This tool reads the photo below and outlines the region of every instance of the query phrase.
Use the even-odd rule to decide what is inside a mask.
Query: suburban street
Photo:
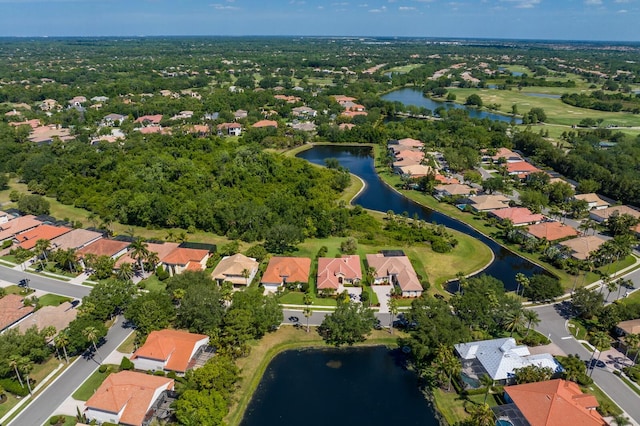
[[[550,338],[554,344],[567,354],[578,354],[583,360],[588,361],[591,357],[591,353],[568,332],[566,324],[571,315],[570,310],[570,301],[551,305],[533,308],[539,315],[541,321],[536,330]],[[629,390],[626,384],[608,370],[596,368],[592,377],[598,386],[616,402],[636,423],[640,423],[640,399],[636,393]],[[640,287],[640,269],[625,276],[625,279],[631,279],[636,288]],[[615,297],[617,293],[612,293],[611,300]]]
[[[77,299],[81,299],[91,291],[91,287],[70,283],[55,279],[46,277],[42,275],[29,273],[14,269],[4,266],[0,266],[0,280],[2,280],[17,285],[22,279],[27,278],[30,280],[29,285],[31,288],[49,293],[61,295]]]
[[[106,337],[106,342],[100,347],[93,359],[87,359],[80,357],[62,374],[51,384],[16,417],[7,425],[18,426],[31,425],[36,426],[41,425],[47,421],[61,404],[99,367],[101,360],[118,347],[129,335],[134,330],[130,328],[123,328],[124,321],[122,317],[118,317],[116,323],[110,328]]]

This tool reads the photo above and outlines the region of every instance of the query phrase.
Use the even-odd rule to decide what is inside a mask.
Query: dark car
[[[291,316],[287,319],[291,322],[295,323],[299,322],[299,318],[296,316]]]
[[[605,364],[603,361],[595,359],[592,359],[590,363],[588,362],[590,361],[585,361],[588,367],[592,369],[596,367],[601,368],[605,368]]]
[[[22,287],[29,287],[29,285],[30,279],[26,278],[19,280],[19,286]]]

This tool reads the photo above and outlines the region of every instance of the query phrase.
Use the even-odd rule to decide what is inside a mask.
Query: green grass
[[[59,426],[74,426],[78,424],[77,420],[75,416],[57,415],[52,417],[44,424],[48,425],[52,425],[51,424]],[[61,423],[53,423],[51,422],[55,420],[53,419],[62,419],[65,421]]]
[[[436,387],[433,391],[435,402],[435,406],[437,410],[444,418],[447,424],[452,425],[459,424],[469,417],[464,408],[465,398],[454,391],[446,392]]]
[[[640,396],[640,388],[639,390],[636,384],[635,384],[622,374],[618,376],[626,385],[638,395]]]
[[[585,340],[587,336],[587,331],[585,327],[580,322],[575,319],[570,319],[569,322],[569,329],[571,334],[577,339],[581,340]]]
[[[136,331],[135,331],[129,335],[125,340],[116,350],[122,353],[130,353],[134,351],[135,347],[134,342],[136,338]]]
[[[47,306],[58,306],[63,303],[71,300],[71,298],[53,294],[46,294],[38,299],[38,305],[42,307]]]
[[[600,406],[601,407],[605,406],[609,407],[609,411],[614,415],[622,414],[622,411],[619,406],[612,401],[595,383],[585,387],[581,387],[584,392],[595,396]]]
[[[118,366],[112,364],[105,373],[101,373],[97,369],[72,395],[72,397],[77,400],[83,401],[87,401],[94,393],[100,386],[107,377],[112,371],[117,371]]]
[[[35,290],[31,289],[27,289],[20,287],[17,285],[11,285],[4,288],[6,294],[15,294],[23,296],[27,296],[33,293]]]
[[[147,278],[141,281],[140,284],[143,284],[145,289],[151,292],[166,292],[166,284],[157,278],[156,273]]]
[[[283,304],[291,304],[304,305],[304,293],[299,291],[289,291],[280,296],[279,302]],[[332,298],[323,298],[317,297],[312,294],[312,299],[313,303],[312,306],[336,306],[337,304],[336,299]]]
[[[406,64],[408,65],[398,66],[394,67],[387,70],[385,70],[385,72],[400,73],[402,74],[407,73],[414,69],[421,67],[424,64]]]

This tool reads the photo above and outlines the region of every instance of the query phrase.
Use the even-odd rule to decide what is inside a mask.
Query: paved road
[[[296,322],[305,328],[307,324],[307,318],[303,316],[303,309],[283,309],[283,316],[284,314],[283,324],[293,325],[296,324],[295,317],[299,320]],[[326,311],[313,311],[312,315],[309,319],[309,326],[319,326],[322,322],[325,316],[332,312]],[[380,313],[376,312],[375,315],[377,319],[379,319],[382,327],[388,327],[389,325],[391,314],[387,313]]]
[[[533,309],[539,314],[541,322],[536,329],[541,333],[548,337],[567,354],[578,354],[583,360],[587,361],[591,358],[591,353],[569,334],[566,328],[565,324],[569,316],[568,307],[570,306],[568,302],[536,308]],[[632,391],[618,378],[607,370],[596,368],[592,377],[599,387],[606,393],[634,420],[640,424],[640,398]]]
[[[0,266],[0,279],[12,283],[17,284],[21,280],[25,278],[30,278],[30,287],[42,291],[79,299],[89,294],[91,288],[83,285],[73,284],[36,274],[28,273],[9,268],[4,266]]]
[[[101,360],[118,347],[128,336],[133,330],[129,328],[122,328],[123,318],[119,316],[116,323],[108,332],[105,343],[100,347],[93,359],[78,358],[70,367],[51,384],[15,418],[6,426],[38,426],[46,422],[63,402],[69,396],[99,367]]]

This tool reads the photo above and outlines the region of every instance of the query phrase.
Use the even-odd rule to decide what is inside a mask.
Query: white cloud
[[[221,4],[211,4],[211,8],[212,7],[217,10],[239,10],[239,8],[234,6],[227,5]]]
[[[617,13],[622,14],[626,13],[629,11],[625,9],[620,9],[622,10],[618,10]]]
[[[506,2],[514,4],[514,7],[518,8],[522,8],[526,9],[533,8],[541,3],[541,0],[501,0],[502,2]]]
[[[588,5],[602,5],[602,0],[585,0],[585,4]]]
[[[375,9],[370,9],[369,12],[372,13],[381,13],[386,11],[386,6],[382,6],[382,7]]]
[[[398,9],[398,10],[403,11],[415,11],[416,9],[415,7],[401,6]]]

